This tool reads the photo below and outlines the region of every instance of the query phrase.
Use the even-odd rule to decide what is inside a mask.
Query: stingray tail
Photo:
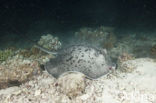
[[[45,48],[40,46],[41,45],[35,44],[35,47],[46,53],[54,55],[57,55],[57,52],[53,52]]]

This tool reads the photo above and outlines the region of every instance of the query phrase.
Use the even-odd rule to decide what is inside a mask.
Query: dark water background
[[[156,1],[154,0],[0,0],[0,47],[3,48],[10,46],[25,47],[29,46],[31,43],[26,40],[26,36],[35,41],[39,39],[41,35],[48,33],[52,34],[59,37],[63,41],[68,40],[73,35],[75,31],[78,31],[82,27],[95,27],[103,25],[104,26],[112,26],[116,28],[115,34],[118,36],[121,35],[125,35],[129,33],[138,33],[151,35],[155,35],[156,19],[156,5],[155,7]]]

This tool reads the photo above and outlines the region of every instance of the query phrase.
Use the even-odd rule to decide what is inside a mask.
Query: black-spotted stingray
[[[79,72],[84,74],[88,77],[92,79],[96,79],[108,73],[111,68],[115,68],[112,64],[109,57],[108,56],[105,49],[100,49],[89,46],[81,45],[75,45],[68,47],[62,50],[57,54],[56,58],[49,59],[51,60],[45,64],[45,69],[51,74],[55,77],[57,78],[61,75],[67,72]]]
[[[25,35],[19,35],[22,37],[27,38],[27,40],[35,44],[36,47],[49,54],[52,54],[57,55],[56,58],[53,58],[48,62],[44,65],[46,70],[56,78],[65,73],[70,72],[79,72],[84,74],[88,77],[92,79],[96,79],[108,73],[111,68],[115,68],[115,65],[112,64],[108,55],[107,54],[105,49],[94,48],[94,47],[83,45],[74,45],[64,49],[58,53],[50,51],[45,48],[44,48],[37,44],[35,42]],[[14,30],[18,33],[16,34],[21,34],[15,29]]]

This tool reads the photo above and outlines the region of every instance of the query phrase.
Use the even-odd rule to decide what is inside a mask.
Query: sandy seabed
[[[126,73],[118,71],[118,70],[114,73],[109,74],[102,77],[96,80],[91,80],[87,79],[85,80],[86,84],[84,92],[78,95],[73,98],[71,98],[64,93],[60,91],[59,92],[58,86],[56,83],[57,80],[47,73],[46,71],[42,74],[34,77],[34,79],[27,82],[23,84],[18,87],[17,86],[4,89],[0,90],[0,103],[156,103],[156,63],[153,59],[145,58],[139,58],[141,59],[130,60],[125,62],[129,67],[134,66],[132,67],[136,66],[134,71],[130,73]]]

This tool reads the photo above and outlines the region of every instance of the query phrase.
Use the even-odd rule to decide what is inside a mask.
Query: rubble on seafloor
[[[96,80],[93,80],[83,79],[83,75],[77,74],[64,75],[64,76],[57,80],[46,72],[47,71],[43,72],[43,74],[35,76],[35,78],[34,79],[24,83],[18,87],[12,87],[5,89],[0,90],[0,102],[5,103],[42,103],[46,102],[47,103],[155,103],[156,101],[156,91],[155,86],[156,74],[155,76],[156,70],[156,62],[153,61],[153,59],[147,58],[139,58],[141,59],[128,60],[128,66],[132,66],[135,65],[135,67],[133,71],[129,73],[121,72],[117,70],[115,73],[108,74]],[[65,93],[71,93],[77,91],[79,86],[77,85],[81,85],[83,87],[83,88],[79,90],[84,92],[78,93],[78,95],[69,95]],[[83,83],[81,82],[85,82],[85,86],[80,84],[78,83]],[[75,80],[73,83],[70,77]],[[69,91],[71,87],[72,88],[71,91]],[[69,97],[74,96],[74,98]],[[63,84],[61,83],[66,82]],[[72,84],[72,86],[69,85]]]
[[[84,41],[87,42],[91,43],[93,45],[97,45],[107,49],[109,49],[113,48],[115,43],[116,43],[116,39],[117,39],[115,35],[114,34],[114,29],[115,29],[114,27],[100,26],[101,27],[93,28],[82,28],[77,32],[75,32],[75,37],[82,42]]]
[[[41,70],[40,66],[44,64],[45,64],[45,62],[49,61],[50,58],[53,58],[53,55],[48,55],[43,53],[39,50],[33,47],[32,48],[28,50],[29,49],[21,49],[13,51],[12,51],[14,55],[13,55],[4,61],[1,61],[0,66],[0,89],[10,87],[10,86],[21,85],[22,83],[27,81],[33,78],[33,76],[34,76],[41,73],[42,70]]]
[[[118,58],[118,56],[123,54],[124,53],[133,54],[133,56],[138,58],[139,56],[139,58],[142,57],[149,57],[149,56],[153,57],[155,55],[155,51],[154,46],[156,43],[156,37],[155,35],[151,36],[145,35],[147,36],[143,36],[141,35],[137,36],[136,34],[132,34],[130,35],[131,34],[124,36],[123,37],[119,39],[120,40],[116,42],[115,47],[110,50],[110,54],[112,58]],[[143,38],[145,39],[142,39]]]
[[[0,89],[5,88],[16,85],[19,85],[23,83],[24,82],[25,82],[33,77],[33,76],[41,73],[41,71],[39,63],[36,61],[35,61],[28,59],[24,59],[23,57],[19,55],[16,55],[14,56],[8,60],[1,63],[0,66]]]
[[[19,50],[13,49],[5,49],[0,51],[0,89],[5,88],[12,86],[18,85],[18,86],[27,81],[31,79],[36,75],[41,73],[41,69],[40,66],[44,64],[49,60],[49,59],[54,57],[53,55],[49,55],[43,52],[37,48],[33,47],[25,49],[17,49]],[[57,41],[57,38],[56,38],[51,37],[50,39],[49,37],[48,40],[52,40],[55,39],[54,41]],[[47,40],[47,37],[45,35],[44,37],[42,37],[40,41],[47,41],[43,38],[46,37]]]
[[[135,65],[131,65],[131,63],[129,63],[130,60],[134,60],[136,58],[131,55],[133,54],[124,53],[120,55],[117,60],[118,70],[120,70],[122,72],[132,72],[134,70],[135,66]],[[130,64],[131,66],[129,66]]]
[[[57,88],[57,89],[66,95],[70,98],[74,98],[78,96],[78,95],[82,95],[82,94],[84,91],[86,86],[86,82],[85,82],[86,80],[85,75],[81,73],[73,72],[75,73],[66,73],[66,75],[63,75],[59,77],[56,83],[57,84],[59,88]]]

